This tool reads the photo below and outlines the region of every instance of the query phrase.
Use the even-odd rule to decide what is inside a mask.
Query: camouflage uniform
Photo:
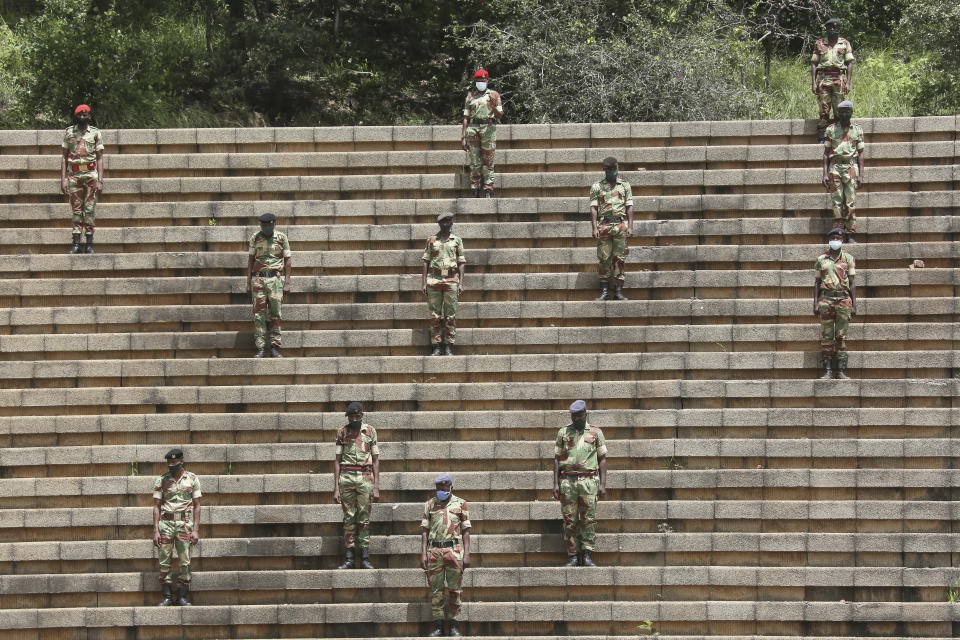
[[[66,159],[67,173],[67,191],[70,201],[74,234],[93,234],[95,227],[95,208],[98,197],[96,183],[98,179],[97,166],[97,153],[105,150],[100,129],[88,124],[86,131],[81,132],[77,126],[67,127],[61,147],[68,152]]]
[[[428,530],[427,573],[431,595],[431,611],[434,620],[442,620],[444,616],[444,587],[449,591],[448,609],[450,620],[461,620],[463,560],[464,551],[461,533],[471,527],[467,502],[452,494],[445,507],[435,496],[426,502],[420,528]],[[435,542],[448,546],[434,546]]]
[[[581,432],[571,425],[559,429],[555,443],[555,456],[559,459],[561,508],[563,519],[563,535],[567,548],[568,555],[575,555],[579,550],[594,551],[596,519],[596,509],[599,484],[598,474],[599,460],[607,455],[604,435],[599,427],[587,423]]]
[[[624,265],[627,242],[627,224],[626,207],[633,207],[632,190],[630,184],[618,177],[613,185],[606,179],[596,183],[590,189],[590,206],[598,208],[597,214],[598,244],[597,253],[599,261],[599,279],[606,282],[612,275],[616,284],[624,285]]]
[[[345,548],[369,548],[369,528],[371,509],[371,495],[374,483],[373,470],[373,456],[379,456],[379,450],[376,429],[363,422],[356,436],[350,439],[346,425],[337,430],[335,454],[341,455],[339,483],[343,520]]]
[[[471,92],[467,95],[463,115],[469,121],[466,134],[470,151],[471,173],[471,185],[473,189],[483,188],[490,191],[494,190],[496,134],[497,121],[502,115],[502,103],[498,93],[487,88],[484,92]],[[488,101],[491,97],[500,108],[498,113],[491,109]]]
[[[849,277],[855,276],[855,260],[851,255],[841,250],[839,255],[835,260],[829,252],[818,256],[815,265],[816,277],[821,280],[820,294],[818,308],[821,325],[821,342],[822,358],[828,362],[836,355],[838,364],[846,364],[848,356],[845,338],[848,330],[852,307]]]
[[[459,265],[466,263],[462,239],[452,233],[445,240],[435,235],[428,238],[421,259],[428,263],[427,291],[429,308],[431,315],[431,344],[439,344],[443,342],[443,330],[446,329],[446,344],[455,345],[456,331],[456,314],[458,302]]]
[[[158,527],[160,535],[160,546],[158,550],[158,556],[160,571],[159,579],[162,584],[172,585],[171,567],[173,552],[175,548],[180,566],[179,586],[188,587],[191,580],[190,564],[191,560],[190,537],[194,530],[192,501],[202,496],[198,476],[184,469],[178,481],[171,472],[158,476],[153,489],[153,498],[161,500]]]
[[[812,63],[817,65],[816,84],[816,90],[819,113],[819,118],[817,126],[818,131],[822,132],[829,123],[837,121],[837,106],[844,98],[846,94],[842,92],[842,83],[845,78],[847,63],[855,60],[850,42],[843,38],[838,38],[836,44],[831,46],[826,38],[822,38],[815,43],[811,59]]]
[[[281,313],[284,279],[284,259],[292,257],[288,238],[284,233],[275,230],[272,236],[266,237],[259,231],[250,238],[249,245],[249,255],[254,258],[251,287],[253,301],[255,346],[259,349],[266,347],[266,337],[269,317],[269,337],[271,347],[281,347]],[[260,272],[273,272],[273,276],[267,273]]]
[[[857,155],[864,150],[864,138],[862,129],[859,125],[851,124],[844,129],[838,122],[826,128],[824,143],[829,155],[829,171],[828,175],[833,206],[833,227],[843,228],[849,233],[854,233],[856,225],[855,207],[856,183],[858,176]]]

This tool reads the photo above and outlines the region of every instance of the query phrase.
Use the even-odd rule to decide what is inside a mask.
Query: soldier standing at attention
[[[436,496],[426,501],[421,526],[421,565],[427,574],[431,596],[431,609],[435,627],[429,637],[443,636],[444,604],[444,588],[448,591],[450,597],[446,600],[450,621],[449,636],[460,636],[457,623],[461,620],[462,582],[463,571],[470,566],[470,531],[471,525],[467,502],[451,493],[453,484],[450,474],[444,473],[435,478]]]
[[[250,238],[247,274],[247,293],[253,292],[254,335],[256,349],[255,358],[264,358],[267,341],[267,329],[269,324],[270,355],[275,358],[284,357],[280,354],[281,338],[281,312],[283,293],[290,293],[291,261],[291,250],[287,236],[283,233],[275,230],[276,216],[270,212],[259,216],[260,230]],[[283,280],[279,279],[282,268]]]
[[[427,296],[429,310],[431,314],[431,341],[433,348],[431,355],[439,356],[444,342],[444,328],[446,333],[445,355],[453,355],[452,347],[455,343],[456,333],[456,314],[459,296],[463,293],[463,282],[465,271],[465,260],[462,239],[452,234],[453,214],[448,212],[436,216],[441,231],[427,239],[426,246],[422,255],[422,292]]]
[[[855,204],[856,190],[862,186],[864,175],[864,138],[862,129],[859,125],[851,124],[854,103],[845,100],[838,106],[839,120],[827,128],[825,135],[823,165],[823,184],[831,193],[833,208],[833,227],[845,229],[845,243],[856,244],[855,235],[856,227]]]
[[[814,315],[819,317],[821,325],[821,343],[823,374],[822,379],[832,379],[832,359],[836,358],[837,379],[849,379],[845,372],[848,357],[845,339],[848,330],[850,318],[856,315],[855,262],[854,258],[842,249],[844,232],[842,228],[835,228],[828,233],[829,251],[819,256],[815,264]]]
[[[351,402],[346,409],[348,424],[339,428],[336,435],[336,446],[334,464],[334,480],[333,501],[342,505],[343,515],[345,561],[338,569],[355,569],[355,548],[360,550],[359,568],[374,569],[369,560],[369,527],[372,502],[379,502],[379,450],[376,430],[363,421],[363,406],[358,402]]]
[[[198,532],[201,512],[200,499],[202,495],[198,476],[183,469],[183,451],[175,448],[169,451],[165,456],[169,471],[158,477],[153,488],[153,543],[158,548],[159,574],[163,598],[159,606],[169,606],[175,604],[182,606],[191,606],[187,599],[191,577],[190,567],[191,559],[191,546],[199,542]],[[175,600],[172,593],[171,566],[174,548],[177,554],[180,571],[178,582],[178,595]]]
[[[817,40],[814,46],[811,61],[811,73],[812,91],[817,98],[819,113],[817,128],[819,144],[823,142],[826,126],[838,118],[838,104],[852,90],[852,81],[854,58],[852,47],[847,40],[839,37],[840,20],[832,17],[825,24],[827,37]],[[834,112],[831,119],[831,107]]]
[[[76,124],[66,129],[62,145],[61,174],[61,191],[69,196],[72,213],[73,230],[72,235],[72,247],[67,253],[72,254],[81,253],[80,244],[81,235],[86,232],[86,243],[84,252],[90,254],[95,253],[93,247],[93,238],[95,227],[95,210],[97,199],[103,188],[103,139],[99,129],[90,125],[91,110],[87,104],[80,104],[74,111]]]
[[[627,300],[622,291],[624,280],[624,264],[628,237],[632,236],[633,218],[633,203],[631,185],[618,176],[618,163],[615,157],[607,157],[602,162],[605,178],[591,186],[590,197],[590,207],[593,236],[598,242],[599,276],[602,291],[596,301],[610,300],[609,289],[612,283],[614,289],[613,300]]]
[[[503,108],[500,93],[488,89],[489,73],[481,68],[474,75],[476,90],[469,92],[466,98],[463,114],[461,145],[470,155],[471,171],[471,183],[474,197],[481,197],[481,184],[485,197],[492,198],[494,189],[494,175],[497,122],[503,118]]]
[[[565,566],[596,566],[591,557],[595,545],[596,509],[598,498],[604,497],[606,492],[606,461],[607,449],[604,436],[600,428],[586,422],[586,402],[578,400],[570,405],[571,424],[559,429],[555,444],[553,497],[560,501],[563,520],[563,535],[569,558]]]

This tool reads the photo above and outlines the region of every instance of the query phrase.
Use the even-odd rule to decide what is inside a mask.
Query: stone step
[[[440,199],[344,200],[229,200],[170,202],[100,202],[97,208],[98,230],[114,226],[132,234],[140,227],[153,227],[159,224],[190,224],[217,229],[226,224],[238,224],[252,231],[251,221],[264,212],[276,213],[282,229],[289,225],[357,223],[370,224],[368,236],[374,238],[383,224],[405,224],[415,220],[431,228],[438,213],[453,210],[461,220],[542,221],[584,221],[589,219],[589,199],[586,186],[583,192],[571,197],[556,197],[475,199],[471,198]],[[799,216],[819,218],[832,207],[827,193],[707,194],[690,195],[635,196],[635,220],[654,220],[658,223],[683,218],[703,219],[702,225],[727,224],[730,219],[751,219],[761,216],[780,218],[786,211],[791,217],[784,220],[806,224]],[[872,212],[887,213],[885,224],[915,224],[933,212],[952,216],[960,203],[960,191],[934,189],[918,191],[864,191],[857,194],[857,210],[869,219]],[[70,228],[69,206],[63,201],[54,203],[0,203],[0,224],[4,227],[48,221]],[[830,220],[821,220],[825,232]],[[898,216],[889,216],[889,210],[897,210]],[[744,233],[742,228],[729,233]]]

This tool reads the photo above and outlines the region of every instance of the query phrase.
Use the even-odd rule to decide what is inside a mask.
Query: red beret
[[[76,107],[74,114],[76,115],[83,111],[90,112],[91,110],[89,106],[85,104],[81,104]]]
[[[479,69],[474,75],[474,79],[487,78],[489,78],[489,73],[484,69]]]

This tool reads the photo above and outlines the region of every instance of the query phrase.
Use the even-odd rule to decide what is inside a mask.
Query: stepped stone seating
[[[867,182],[858,195],[858,312],[849,332],[851,381],[816,380],[819,330],[811,313],[812,265],[831,222],[812,121],[517,125],[499,129],[497,199],[469,200],[457,126],[105,131],[107,188],[98,207],[97,255],[66,255],[70,212],[58,191],[59,131],[0,131],[0,639],[77,639],[403,637],[425,634],[430,613],[419,553],[419,517],[437,471],[452,471],[456,493],[471,502],[474,566],[465,573],[465,632],[522,639],[644,637],[644,620],[664,639],[957,638],[960,541],[958,406],[960,175],[958,118],[859,119],[867,138]],[[608,494],[598,507],[597,569],[565,569],[558,504],[551,497],[553,440],[575,398],[583,398],[608,439]],[[159,608],[149,492],[171,446],[182,446],[204,489],[201,542],[194,559],[193,608]],[[348,400],[361,400],[381,439],[383,499],[372,510],[371,558],[377,571],[341,571],[340,507],[332,502],[333,438]],[[274,211],[293,245],[293,286],[284,306],[284,360],[253,360],[250,309],[243,276],[246,246],[257,214]],[[617,155],[637,202],[624,302],[599,303],[587,193],[606,155]],[[427,357],[426,310],[420,290],[420,254],[438,213],[452,209],[468,260],[455,357]]]

